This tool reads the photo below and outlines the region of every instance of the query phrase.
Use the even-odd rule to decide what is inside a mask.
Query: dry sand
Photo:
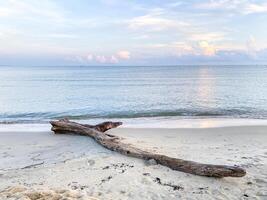
[[[240,165],[247,170],[247,175],[242,178],[227,178],[219,179],[202,177],[175,171],[163,166],[156,165],[152,162],[145,162],[141,160],[127,157],[103,148],[87,137],[66,135],[55,135],[50,132],[0,132],[0,192],[0,199],[34,199],[27,196],[28,194],[51,195],[46,197],[42,195],[43,199],[58,199],[90,199],[90,197],[98,199],[164,199],[168,200],[177,199],[232,199],[267,199],[267,126],[241,126],[239,127],[168,129],[138,128],[117,128],[108,132],[125,138],[125,142],[133,144],[141,148],[175,157],[207,163],[220,164]]]

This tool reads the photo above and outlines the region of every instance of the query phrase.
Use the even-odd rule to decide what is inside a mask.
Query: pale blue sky
[[[95,0],[44,0],[40,1],[32,0],[0,0],[0,65],[160,65],[165,64],[169,65],[182,64],[234,64],[267,63],[267,0],[179,0],[149,0],[145,1],[137,0]]]

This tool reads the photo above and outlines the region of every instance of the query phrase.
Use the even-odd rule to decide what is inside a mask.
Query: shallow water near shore
[[[244,118],[267,119],[267,66],[205,66],[185,66],[125,67],[120,66],[106,67],[82,67],[78,66],[66,67],[0,67],[0,123],[4,124],[13,123],[44,123],[52,119],[67,117],[74,120],[105,119],[160,118],[177,117],[182,119],[187,118]]]

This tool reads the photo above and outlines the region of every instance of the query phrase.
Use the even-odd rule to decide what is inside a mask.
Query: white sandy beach
[[[47,190],[47,195],[56,194],[73,199],[90,199],[89,197],[100,199],[178,199],[229,199],[233,200],[246,199],[267,199],[267,126],[245,126],[210,128],[117,128],[108,132],[125,138],[125,142],[130,143],[144,149],[159,153],[163,153],[170,156],[206,163],[219,164],[239,165],[247,169],[247,176],[240,178],[230,178],[216,179],[187,174],[137,159],[127,157],[103,148],[88,137],[67,135],[55,135],[51,132],[0,132],[0,190],[4,190],[0,195],[0,199],[7,199],[7,195],[15,197],[12,199],[27,199],[31,190]],[[13,188],[8,192],[9,187]]]

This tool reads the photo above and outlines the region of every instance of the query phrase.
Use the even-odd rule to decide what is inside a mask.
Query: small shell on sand
[[[15,186],[17,187],[10,187],[0,192],[0,199],[3,200],[64,200],[97,200],[96,198],[88,196],[85,194],[77,191],[71,190],[60,190],[46,189],[48,190],[40,189],[31,189],[19,186]]]

